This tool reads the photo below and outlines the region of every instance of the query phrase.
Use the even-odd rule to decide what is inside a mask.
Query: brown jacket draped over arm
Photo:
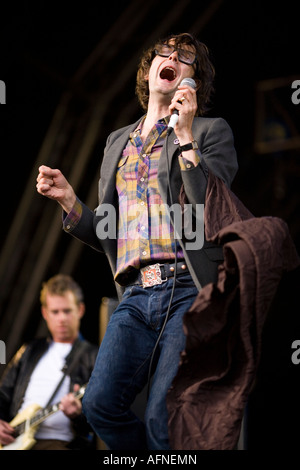
[[[219,267],[217,283],[210,283],[203,287],[191,308],[184,317],[184,329],[186,336],[186,347],[182,354],[178,372],[168,393],[167,400],[169,415],[169,428],[171,447],[177,450],[227,450],[234,449],[238,439],[244,411],[255,376],[260,358],[262,330],[271,303],[284,272],[292,270],[299,266],[299,258],[285,222],[277,217],[254,217],[221,180],[210,173],[207,190],[204,218],[205,222],[205,232],[207,239],[223,246],[224,262]]]

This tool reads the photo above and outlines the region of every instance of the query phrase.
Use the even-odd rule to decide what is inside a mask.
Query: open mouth
[[[175,71],[173,68],[166,66],[168,67],[163,68],[161,72],[160,73],[160,78],[166,80],[171,81],[175,80],[176,76],[176,72]]]

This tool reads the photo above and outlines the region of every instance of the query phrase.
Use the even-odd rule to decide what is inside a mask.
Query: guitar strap
[[[56,387],[47,403],[46,407],[49,406],[62,384],[66,376],[66,375],[70,375],[71,372],[74,368],[80,355],[81,355],[83,351],[86,347],[88,343],[87,342],[83,340],[77,339],[74,343],[74,344],[70,352],[66,357],[65,360],[65,364],[62,369],[63,373],[63,375]]]

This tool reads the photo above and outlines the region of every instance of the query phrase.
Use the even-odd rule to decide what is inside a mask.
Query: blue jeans
[[[103,340],[100,347],[94,369],[83,399],[83,411],[88,421],[96,433],[105,443],[110,450],[163,450],[170,449],[168,437],[168,416],[166,402],[166,394],[177,371],[181,352],[185,346],[185,337],[182,325],[183,316],[193,302],[198,292],[189,273],[177,277],[172,305],[167,323],[159,343],[153,364],[153,376],[143,422],[132,412],[130,408],[137,394],[142,391],[148,380],[149,365],[153,349],[165,319],[172,289],[173,277],[161,285],[145,288],[136,285],[127,287],[121,302],[111,317]]]

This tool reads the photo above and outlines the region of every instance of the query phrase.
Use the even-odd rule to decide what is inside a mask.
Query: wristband
[[[185,145],[181,146],[179,146],[180,152],[188,151],[189,150],[197,150],[199,148],[197,142],[198,141],[193,140],[193,141]]]

